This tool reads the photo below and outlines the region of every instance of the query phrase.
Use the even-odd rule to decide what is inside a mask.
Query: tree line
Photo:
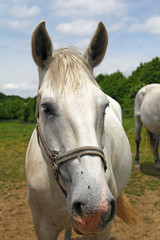
[[[109,75],[110,74],[99,74],[96,79],[102,90],[107,94],[112,97],[119,102],[122,108],[133,108],[135,96],[139,89],[144,86],[148,84],[155,83],[160,83],[160,58],[157,57],[146,63],[140,63],[136,70],[132,72],[132,73],[129,77],[124,76],[122,72],[118,71]],[[15,119],[26,122],[34,122],[35,120],[36,98],[37,97],[24,99],[18,96],[7,96],[0,92],[0,120],[4,120]]]
[[[32,98],[29,98],[25,99],[18,96],[6,96],[5,94],[1,93],[0,94],[0,120],[8,120],[12,119],[14,120],[18,120],[22,122],[34,122],[35,120],[35,115],[36,101],[36,97]]]
[[[160,83],[160,58],[156,57],[157,58],[152,59],[152,61],[145,63],[140,63],[136,70],[132,72],[131,76],[126,77],[119,71],[109,75],[107,73],[106,75],[100,74],[96,77],[96,79],[103,91],[112,97],[119,102],[122,108],[133,108],[134,106],[134,101],[136,94],[137,93],[139,89],[148,84],[155,83]]]

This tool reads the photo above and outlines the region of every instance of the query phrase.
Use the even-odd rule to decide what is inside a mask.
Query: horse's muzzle
[[[72,207],[72,221],[73,227],[76,233],[80,234],[84,234],[97,233],[103,231],[107,224],[114,218],[115,214],[115,210],[116,208],[114,199],[112,199],[112,200],[108,205],[107,201],[106,204],[95,210],[88,210],[86,211],[85,205],[81,203],[75,202]]]

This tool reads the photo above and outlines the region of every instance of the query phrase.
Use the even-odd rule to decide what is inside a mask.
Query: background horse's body
[[[37,106],[37,121],[38,125],[41,130],[41,134],[35,129],[33,133],[28,147],[26,159],[26,164],[28,188],[28,199],[32,214],[36,234],[39,239],[52,240],[56,240],[60,232],[64,229],[70,229],[72,226],[77,233],[88,234],[92,234],[96,240],[105,240],[110,238],[111,223],[115,213],[115,201],[123,191],[128,181],[130,175],[132,162],[130,148],[128,140],[121,123],[121,110],[119,105],[116,101],[109,97],[109,102],[106,95],[102,92],[93,78],[91,69],[100,63],[104,55],[106,47],[107,35],[104,25],[100,23],[95,34],[92,39],[88,48],[83,56],[79,54],[73,49],[62,49],[57,51],[52,54],[53,47],[51,41],[45,28],[44,21],[37,26],[32,36],[32,51],[33,57],[40,70],[40,81]],[[76,149],[80,149],[86,146],[93,147],[104,153],[104,160],[103,154],[95,153],[85,153],[83,156],[77,155],[60,164],[54,158],[52,165],[49,154],[53,152],[55,156]],[[60,177],[59,185],[53,173],[53,168]],[[70,240],[70,230],[66,230],[65,238]],[[123,215],[127,223],[127,210]],[[61,188],[65,189],[67,193],[67,199],[64,193]],[[120,205],[124,198],[119,198]],[[46,144],[44,146],[43,139]],[[125,206],[125,202],[121,205]],[[106,172],[105,165],[107,166]]]
[[[139,147],[141,139],[141,133],[142,125],[143,125],[147,128],[151,141],[152,145],[154,148],[154,154],[155,164],[160,165],[159,159],[158,148],[159,141],[160,127],[160,84],[149,84],[140,89],[137,94],[135,99],[134,114],[135,121],[136,135],[136,140],[137,150],[135,158],[136,163],[134,164],[139,165]]]

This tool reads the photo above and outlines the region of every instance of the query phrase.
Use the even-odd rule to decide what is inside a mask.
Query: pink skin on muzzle
[[[102,212],[97,212],[97,213],[89,215],[85,215],[83,218],[83,219],[79,217],[75,217],[73,218],[75,222],[73,222],[73,225],[75,232],[83,234],[96,233],[102,231],[101,222],[101,218],[103,214]]]
[[[107,214],[109,220],[111,209],[108,205],[106,198],[106,194],[103,192],[101,200],[97,203],[97,205],[96,209],[93,213],[87,214],[82,215],[84,216],[73,216],[73,226],[76,233],[82,234],[97,233],[102,231],[106,225],[106,220],[104,224],[104,217],[105,215],[105,219]]]

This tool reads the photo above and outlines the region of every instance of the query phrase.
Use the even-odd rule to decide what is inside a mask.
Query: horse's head
[[[62,154],[75,149],[87,146],[103,149],[105,140],[104,135],[104,126],[105,110],[109,103],[107,97],[100,89],[94,79],[92,73],[93,68],[99,64],[102,60],[106,50],[108,39],[107,33],[103,23],[99,23],[96,31],[90,42],[88,47],[82,56],[75,48],[61,49],[53,52],[53,48],[51,40],[45,28],[45,22],[41,22],[34,31],[32,37],[32,54],[35,61],[39,68],[39,76],[40,80],[38,93],[39,97],[38,105],[39,123],[43,137],[49,150],[58,154]],[[115,201],[107,183],[104,164],[100,155],[92,153],[86,154],[79,156],[78,154],[67,161],[63,162],[59,167],[59,171],[62,179],[66,187],[68,208],[74,228],[77,232],[85,234],[95,232],[99,232],[103,230],[109,221],[111,221],[115,212]],[[49,164],[49,160],[42,146],[42,151],[46,160]]]

